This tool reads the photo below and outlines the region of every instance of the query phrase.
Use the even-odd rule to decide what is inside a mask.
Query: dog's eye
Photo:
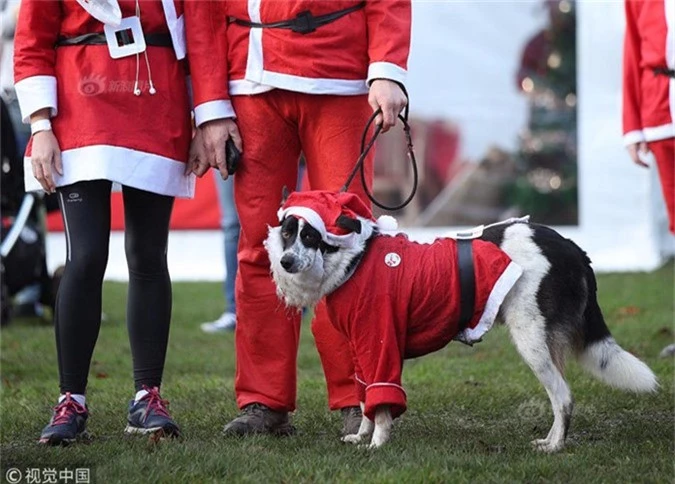
[[[304,232],[303,231],[302,236],[303,241],[311,243],[312,242],[317,242],[320,240],[319,235],[313,232]]]
[[[286,240],[288,240],[291,236],[292,235],[290,231],[284,231],[286,230],[282,231],[281,232],[281,237]]]

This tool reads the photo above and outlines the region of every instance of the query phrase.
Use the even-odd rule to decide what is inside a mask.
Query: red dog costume
[[[393,418],[399,415],[406,409],[406,395],[401,385],[403,359],[421,356],[440,349],[455,339],[471,344],[478,341],[492,326],[502,302],[522,273],[522,269],[494,244],[480,240],[472,240],[475,297],[473,312],[464,328],[460,327],[460,291],[457,241],[449,238],[437,239],[433,244],[421,244],[409,241],[405,235],[390,236],[377,235],[368,242],[362,259],[349,279],[325,298],[330,317],[337,330],[347,338],[355,356],[355,371],[360,401],[365,402],[364,414],[373,420],[376,406],[390,405]],[[323,240],[330,245],[349,248],[357,246],[358,236],[334,225],[340,215],[372,220],[371,212],[354,194],[315,191],[292,193],[279,212],[279,219],[293,215],[304,219],[322,234]]]
[[[623,88],[623,128],[625,145],[629,145],[646,141],[656,160],[670,222],[670,231],[675,233],[675,3],[671,0],[625,1],[626,20],[626,31],[624,49]]]
[[[283,186],[295,187],[299,153],[305,154],[310,185],[315,189],[337,190],[344,182],[358,157],[362,131],[372,111],[367,101],[368,83],[378,77],[404,83],[410,42],[411,0],[366,0],[361,8],[305,34],[279,28],[254,28],[240,23],[250,22],[267,24],[292,19],[306,10],[317,16],[360,5],[357,0],[321,1],[234,0],[221,3],[222,13],[220,64],[213,64],[228,73],[230,100],[214,101],[195,114],[197,123],[224,117],[233,108],[243,142],[243,158],[235,179],[235,199],[241,226],[236,296],[237,306],[236,349],[237,364],[235,388],[239,408],[254,403],[261,403],[277,411],[295,410],[296,388],[296,362],[300,329],[300,316],[280,306],[270,274],[269,260],[263,246],[268,225],[274,225]],[[352,358],[347,342],[330,324],[324,307],[319,305],[312,328],[326,375],[330,408],[335,409],[359,404],[354,390]],[[372,179],[372,155],[365,160],[369,184]],[[362,193],[360,186],[354,182],[354,189]]]

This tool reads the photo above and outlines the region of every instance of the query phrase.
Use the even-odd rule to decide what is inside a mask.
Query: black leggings
[[[106,180],[80,182],[59,188],[58,193],[66,234],[67,260],[58,292],[55,313],[55,327],[61,392],[84,394],[91,360],[101,324],[102,298],[102,284],[108,257],[110,230],[111,182]],[[129,274],[127,322],[132,355],[136,392],[145,385],[149,387],[160,386],[168,341],[172,299],[171,286],[166,257],[170,216],[174,198],[131,188],[123,187],[123,197],[125,212],[125,249]]]

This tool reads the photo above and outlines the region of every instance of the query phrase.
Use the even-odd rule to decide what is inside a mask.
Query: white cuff
[[[31,115],[40,110],[46,108],[51,108],[51,117],[56,116],[58,111],[57,106],[57,82],[55,76],[38,75],[26,78],[16,83],[15,88],[21,112],[23,123],[29,124]]]
[[[235,118],[236,116],[230,100],[218,100],[216,101],[211,101],[200,104],[194,108],[195,122],[198,127],[204,123],[212,120],[228,118]]]
[[[645,142],[646,140],[644,133],[640,130],[636,130],[623,134],[623,141],[625,146],[629,146],[638,143]]]
[[[406,70],[395,64],[387,62],[374,62],[369,65],[368,72],[367,83],[370,87],[371,82],[376,79],[387,79],[405,85],[405,82],[407,74]]]

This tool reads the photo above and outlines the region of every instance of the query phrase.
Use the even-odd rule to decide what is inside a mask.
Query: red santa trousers
[[[311,189],[339,191],[359,156],[362,132],[372,111],[368,104],[366,95],[350,96],[313,95],[280,90],[274,90],[253,96],[234,96],[232,100],[243,142],[243,158],[234,179],[235,199],[241,226],[238,256],[239,264],[236,285],[237,318],[235,391],[239,408],[257,402],[279,411],[294,411],[296,398],[296,363],[300,331],[300,315],[297,310],[286,308],[277,296],[270,272],[269,260],[263,244],[269,226],[275,226],[283,187],[296,187],[299,154],[304,152]],[[317,309],[312,329],[324,369],[327,384],[330,409],[335,409],[358,404],[353,378],[353,359],[348,340],[335,329],[328,318],[326,308],[321,304]],[[372,185],[373,153],[366,160],[368,183]],[[358,176],[349,189],[365,196]]]
[[[667,208],[669,219],[669,229],[671,233],[675,234],[675,138],[671,138],[662,140],[649,142],[649,148],[653,153],[657,163],[660,181]]]

